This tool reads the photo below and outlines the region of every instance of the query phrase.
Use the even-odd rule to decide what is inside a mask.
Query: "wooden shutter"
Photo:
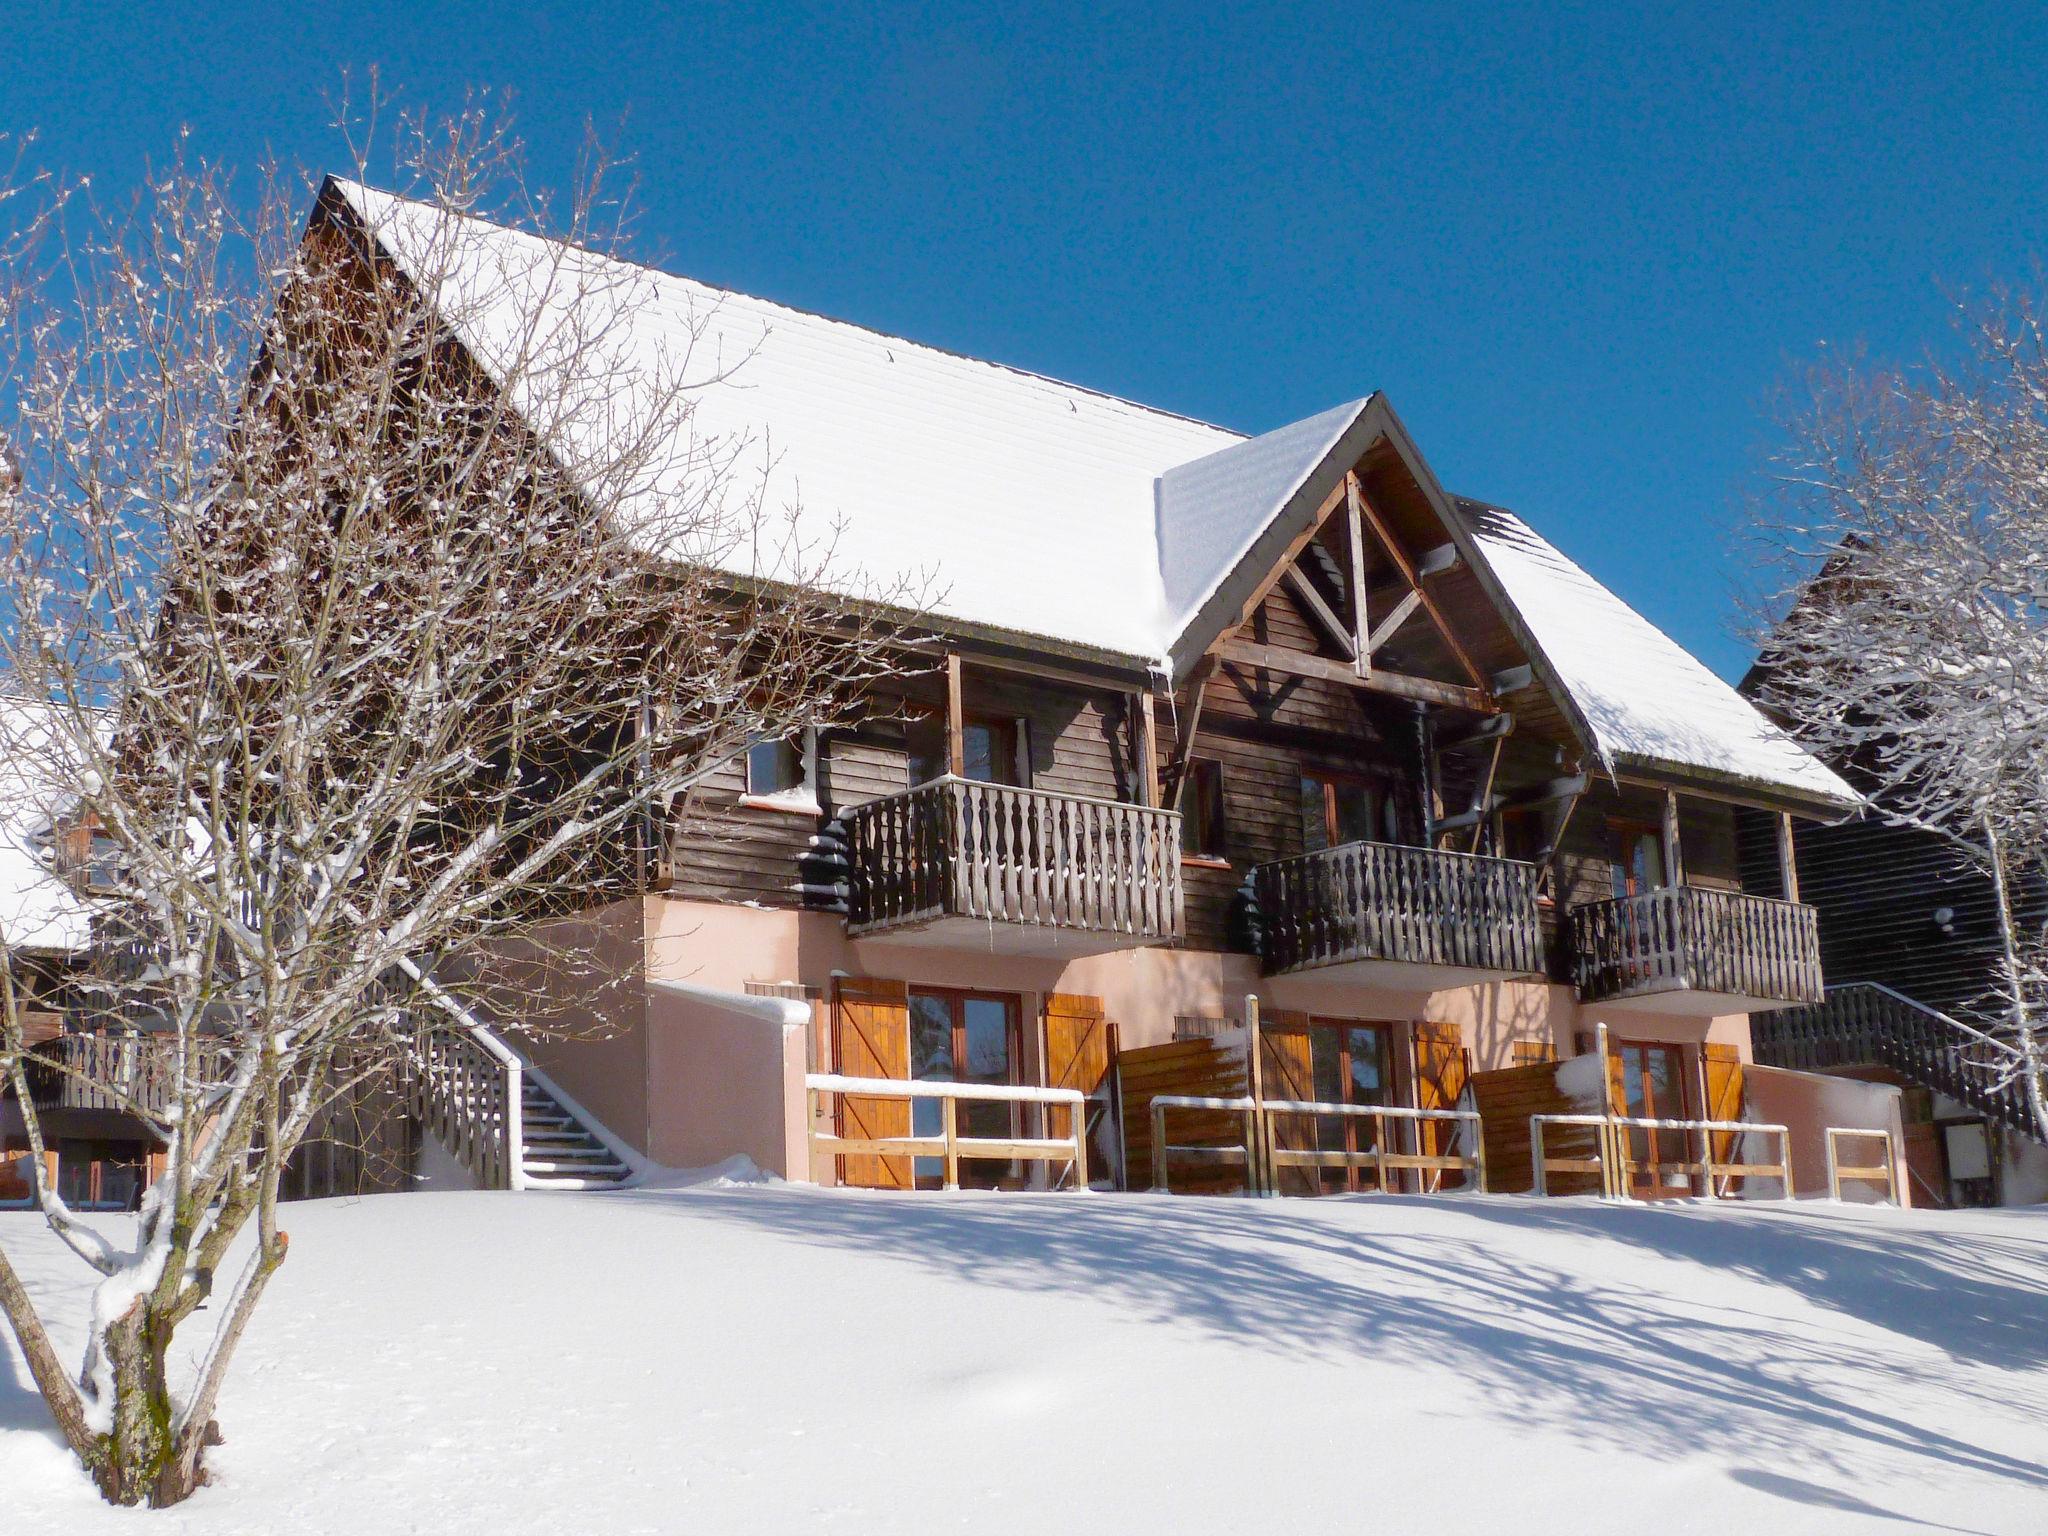
[[[1703,1118],[1711,1120],[1734,1121],[1743,1118],[1744,1084],[1743,1066],[1736,1046],[1712,1042],[1701,1045],[1702,1070],[1705,1084],[1706,1102]],[[1711,1138],[1713,1159],[1718,1162],[1733,1162],[1738,1132],[1713,1132]]]
[[[906,1080],[909,1076],[908,984],[898,981],[842,977],[836,981],[834,1007],[834,1059],[841,1075]],[[849,1095],[839,1096],[838,1135],[862,1139],[909,1136],[911,1129],[911,1108],[908,1100]],[[913,1166],[910,1157],[851,1153],[840,1158],[840,1182],[857,1187],[907,1189],[913,1185]]]
[[[1455,1110],[1464,1095],[1470,1075],[1469,1055],[1463,1047],[1459,1025],[1417,1020],[1412,1027],[1412,1043],[1415,1108],[1429,1110]],[[1421,1121],[1416,1142],[1426,1156],[1449,1156],[1458,1146],[1458,1127],[1454,1122]],[[1460,1187],[1465,1180],[1462,1173],[1424,1174],[1425,1188]]]
[[[1629,1114],[1623,1053],[1618,1046],[1611,1042],[1606,1064],[1609,1112],[1617,1116],[1625,1116]]]
[[[1075,1089],[1091,1100],[1087,1112],[1087,1150],[1091,1175],[1112,1176],[1107,1086],[1113,1056],[1112,1029],[1099,998],[1082,995],[1047,994],[1043,1004],[1046,1086]],[[1047,1109],[1047,1135],[1057,1139],[1071,1134],[1068,1108],[1053,1105]]]
[[[1260,1033],[1261,1094],[1265,1100],[1315,1100],[1309,1019],[1306,1013],[1276,1010],[1262,1015]],[[1316,1126],[1313,1117],[1294,1115],[1273,1120],[1273,1144],[1276,1149],[1307,1151],[1316,1147]],[[1275,1187],[1281,1194],[1317,1194],[1320,1180],[1313,1168],[1290,1167],[1275,1171]]]

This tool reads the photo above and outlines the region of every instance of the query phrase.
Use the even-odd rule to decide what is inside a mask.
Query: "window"
[[[1375,840],[1380,821],[1378,789],[1369,782],[1355,776],[1304,770],[1299,778],[1304,850],[1310,852],[1354,842]]]
[[[745,796],[749,801],[776,803],[807,810],[816,810],[814,790],[815,737],[807,731],[801,737],[756,741],[747,749],[745,771]]]
[[[1228,857],[1223,790],[1222,764],[1214,760],[1194,759],[1189,762],[1187,780],[1181,795],[1182,827],[1182,853],[1189,857],[1221,860]]]
[[[1614,848],[1612,869],[1613,895],[1618,898],[1639,895],[1665,887],[1668,883],[1665,872],[1661,829],[1637,823],[1611,822]]]
[[[919,1081],[1006,1084],[1018,1083],[1021,1052],[1021,1011],[1015,996],[940,989],[912,989],[909,996],[910,1076]],[[965,1137],[1017,1137],[1016,1106],[1010,1103],[961,1101],[955,1105],[957,1129]],[[1017,1162],[964,1158],[962,1184],[983,1187],[1017,1183],[1020,1176]],[[936,1136],[941,1133],[943,1108],[940,1100],[912,1100],[913,1135]],[[935,1188],[943,1182],[942,1159],[918,1157],[913,1164],[916,1184]]]
[[[1028,782],[1026,722],[1016,718],[969,715],[962,726],[963,777],[971,781],[1020,786]],[[929,783],[947,774],[949,759],[945,719],[938,715],[924,715],[912,720],[907,729],[912,784]]]

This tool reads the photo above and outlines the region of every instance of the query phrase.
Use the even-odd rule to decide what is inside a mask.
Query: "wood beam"
[[[1393,696],[1454,707],[1488,715],[1500,713],[1500,707],[1480,689],[1376,669],[1369,677],[1358,676],[1348,664],[1298,651],[1241,640],[1228,640],[1219,645],[1216,653],[1225,660],[1277,672],[1348,685]]]
[[[1220,663],[1215,655],[1211,654],[1203,657],[1192,670],[1189,680],[1190,701],[1178,720],[1169,808],[1177,811],[1181,807],[1189,766],[1206,696],[1206,686]]]
[[[1422,602],[1432,621],[1476,689],[1485,691],[1487,680],[1456,636],[1439,606],[1428,594],[1421,576],[1363,493],[1361,488],[1358,499],[1360,512],[1410,587],[1421,594]]]
[[[1478,853],[1486,822],[1492,813],[1483,809],[1493,800],[1493,785],[1496,778],[1505,741],[1505,736],[1495,739],[1486,770],[1475,797],[1474,804],[1476,812],[1467,852]]]
[[[1353,603],[1354,669],[1359,678],[1369,677],[1373,671],[1371,656],[1373,647],[1369,619],[1369,594],[1367,585],[1363,532],[1363,493],[1356,470],[1346,472],[1345,483],[1349,540],[1349,571]]]
[[[1367,639],[1366,648],[1368,657],[1399,629],[1422,603],[1423,595],[1419,589],[1411,589],[1374,629]]]
[[[1238,618],[1226,628],[1225,634],[1233,633],[1250,619],[1283,576],[1295,563],[1328,518],[1345,499],[1345,485],[1340,481],[1329,493],[1306,529],[1292,540],[1275,566],[1260,583],[1242,606]]]
[[[1357,654],[1355,640],[1348,628],[1330,607],[1307,574],[1295,562],[1286,569],[1285,576],[1289,587],[1331,640],[1343,653],[1347,660],[1355,660]]]
[[[1440,753],[1454,752],[1489,744],[1512,733],[1515,727],[1515,717],[1508,713],[1502,713],[1483,722],[1468,733],[1444,742],[1435,749]]]
[[[1662,837],[1666,884],[1674,887],[1682,885],[1684,881],[1679,821],[1678,798],[1676,790],[1666,789],[1664,797]]]
[[[1149,807],[1157,807],[1160,799],[1155,728],[1154,702],[1151,693],[1138,694],[1138,747],[1141,757],[1138,787],[1142,804]]]
[[[1799,903],[1800,896],[1793,823],[1790,813],[1781,811],[1776,819],[1777,847],[1780,866],[1782,896],[1788,902]]]
[[[948,772],[956,778],[965,776],[963,676],[964,668],[960,653],[948,652],[946,659]]]

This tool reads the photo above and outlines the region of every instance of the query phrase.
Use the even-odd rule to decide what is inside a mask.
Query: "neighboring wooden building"
[[[1754,1033],[1758,1061],[1895,1084],[1904,1088],[1906,1150],[1924,1198],[1943,1204],[2033,1203],[2048,1200],[2048,1143],[2016,1084],[2001,1085],[1966,1064],[1970,1047],[1951,1021],[1996,1022],[1995,989],[2001,947],[1992,882],[1943,837],[1890,823],[1874,812],[1833,824],[1803,823],[1795,828],[1797,898],[1817,912],[1821,961],[1830,985],[1822,1003],[1767,1016]],[[1747,811],[1738,820],[1741,873],[1748,888],[1778,897],[1785,894],[1774,823]],[[2048,923],[2048,885],[2038,880],[2020,892],[2020,917],[2028,924]],[[1742,690],[1754,696],[1767,680],[1760,666],[1743,679]],[[1877,791],[1851,764],[1842,774],[1866,794]]]
[[[941,587],[924,666],[878,692],[869,723],[814,740],[762,743],[668,817],[646,892],[583,919],[646,984],[600,1020],[602,1039],[539,1049],[537,1066],[575,1116],[652,1161],[680,1166],[739,1151],[791,1177],[810,1177],[801,1073],[1077,1088],[1088,1096],[1097,1174],[1114,1174],[1121,1140],[1111,1105],[1118,1055],[1228,1031],[1256,995],[1288,1069],[1323,1100],[1360,1105],[1457,1101],[1468,1077],[1580,1055],[1606,1025],[1618,1109],[1670,1117],[1709,1109],[1708,1061],[1747,1057],[1752,1011],[1819,999],[1823,982],[1812,909],[1744,889],[1736,811],[1833,822],[1856,803],[1849,787],[1511,512],[1447,494],[1383,394],[1254,437],[659,273],[639,273],[647,299],[619,387],[676,341],[745,364],[702,386],[693,430],[713,440],[774,443],[765,501],[839,526],[841,559],[880,577],[929,568]],[[337,181],[320,215],[398,263],[448,231],[422,206]],[[847,1095],[833,1123],[872,1140],[935,1128],[939,1105]],[[937,1182],[938,1164],[883,1150],[819,1167],[818,1175],[889,1187]],[[1044,1140],[1060,1111],[988,1100],[960,1108],[979,1134]],[[514,232],[466,220],[452,234],[479,261],[519,265],[543,248]],[[1031,1166],[1011,1158],[966,1170],[978,1183],[1026,1184]],[[488,371],[491,337],[462,333]]]

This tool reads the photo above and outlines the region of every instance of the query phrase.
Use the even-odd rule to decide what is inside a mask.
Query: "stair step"
[[[616,1162],[615,1156],[606,1148],[594,1142],[584,1142],[573,1144],[527,1144],[522,1149],[525,1155],[552,1161],[577,1161]]]
[[[522,1163],[523,1172],[530,1177],[545,1178],[551,1174],[565,1174],[579,1177],[608,1176],[623,1179],[630,1171],[619,1163],[575,1162],[567,1163],[529,1160]]]

